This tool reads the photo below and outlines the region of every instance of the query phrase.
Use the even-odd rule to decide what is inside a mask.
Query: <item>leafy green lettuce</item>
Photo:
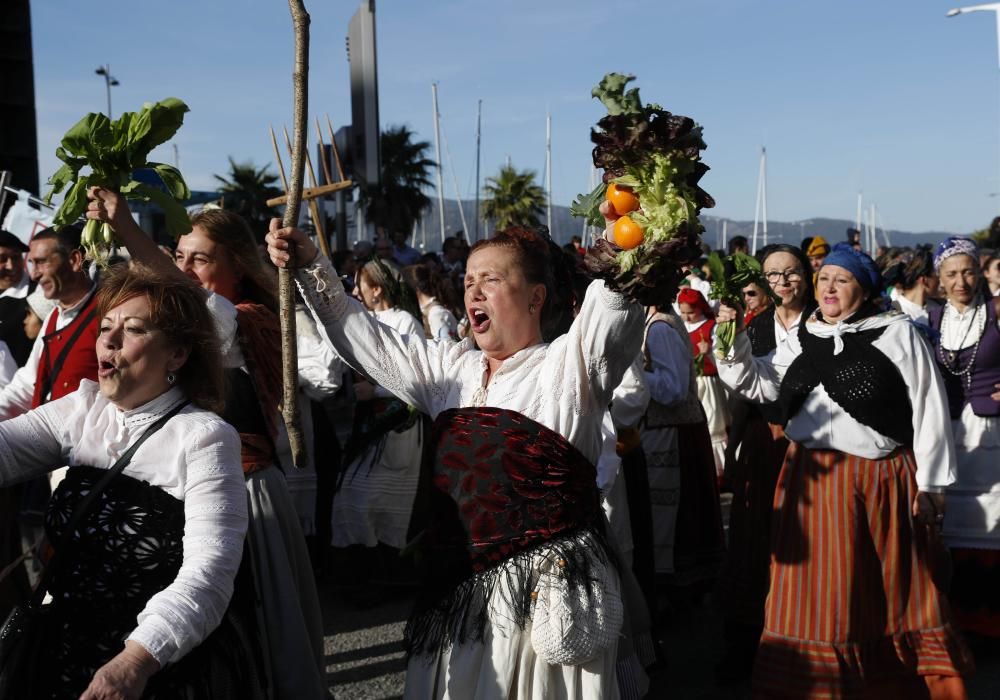
[[[178,169],[168,164],[148,161],[149,152],[173,137],[183,122],[184,114],[189,111],[185,103],[176,98],[169,98],[156,103],[146,103],[139,112],[126,112],[113,122],[105,114],[89,113],[66,132],[55,154],[64,163],[48,180],[51,190],[44,196],[47,204],[57,192],[68,191],[54,218],[54,225],[63,226],[74,222],[86,211],[88,187],[101,186],[118,191],[128,199],[156,203],[164,210],[168,233],[175,237],[185,234],[192,229],[182,202],[190,198],[190,191]],[[153,170],[162,182],[166,192],[133,179],[133,172],[143,169]],[[80,174],[88,166],[89,172]]]

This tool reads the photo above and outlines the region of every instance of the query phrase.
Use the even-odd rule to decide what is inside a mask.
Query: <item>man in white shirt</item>
[[[58,231],[53,228],[42,230],[31,240],[28,257],[32,265],[31,276],[46,298],[56,301],[56,306],[47,316],[25,363],[0,392],[0,421],[15,417],[51,400],[74,392],[83,378],[97,381],[96,337],[99,324],[94,297],[95,285],[86,271],[84,255],[80,247],[81,228],[69,225]],[[41,519],[49,494],[48,480],[39,478],[14,487],[15,492],[3,494],[10,504],[21,509],[19,518],[12,512],[0,514],[0,528],[11,528],[16,524],[20,526],[22,545],[25,549],[32,547],[42,534]],[[28,570],[32,585],[40,571]]]
[[[6,344],[11,358],[16,366],[22,366],[27,359],[33,342],[24,334],[23,321],[27,310],[26,297],[32,287],[30,278],[25,268],[24,254],[28,251],[28,247],[15,235],[5,230],[0,229],[0,341]],[[7,383],[0,383],[0,389]]]

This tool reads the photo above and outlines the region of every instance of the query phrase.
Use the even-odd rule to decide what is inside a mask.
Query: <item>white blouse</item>
[[[639,351],[642,335],[642,309],[622,295],[609,290],[599,280],[590,285],[579,313],[568,332],[551,343],[527,347],[506,359],[487,384],[487,358],[471,341],[427,340],[422,332],[403,335],[369,315],[360,303],[346,295],[328,258],[320,255],[315,263],[296,272],[297,283],[308,306],[325,329],[338,354],[402,400],[435,418],[441,412],[454,407],[489,406],[515,410],[562,435],[595,464],[601,448],[601,423],[616,386]]]
[[[128,639],[138,642],[162,664],[178,660],[200,643],[218,626],[231,598],[234,578],[240,563],[248,520],[246,491],[240,460],[240,440],[234,429],[214,414],[189,404],[138,449],[123,473],[160,488],[184,503],[185,522],[182,565],[173,583],[149,599]],[[109,469],[146,428],[184,399],[183,392],[175,387],[146,404],[130,411],[122,411],[100,394],[96,383],[83,379],[78,391],[0,424],[0,486],[42,475],[64,463]]]
[[[948,428],[948,408],[943,382],[937,370],[931,350],[905,315],[895,314],[889,319],[880,315],[856,324],[826,325],[816,321],[807,321],[806,330],[814,334],[832,336],[836,333],[847,333],[867,322],[885,324],[885,332],[871,344],[888,357],[899,370],[906,384],[913,415],[914,441],[913,450],[917,466],[916,480],[921,491],[942,492],[945,486],[954,482],[956,458],[952,433]],[[830,397],[821,383],[809,394],[798,413],[789,420],[784,432],[790,439],[812,449],[831,449],[869,459],[880,459],[892,452],[900,444],[854,419]],[[782,379],[790,364],[802,352],[796,333],[788,332],[773,353],[763,357],[752,357],[750,341],[744,333],[739,333],[728,357],[717,360],[719,376],[725,384],[751,401],[766,403],[777,400]],[[894,410],[895,406],[887,405],[884,410]]]

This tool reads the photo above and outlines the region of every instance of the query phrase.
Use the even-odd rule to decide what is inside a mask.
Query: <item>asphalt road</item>
[[[401,645],[403,629],[412,598],[404,591],[398,590],[379,593],[381,603],[363,611],[347,603],[340,592],[329,585],[321,589],[327,630],[326,644],[327,672],[331,690],[338,700],[378,700],[401,697],[404,685],[405,660]],[[722,624],[709,599],[701,603],[690,607],[673,619],[664,633],[668,662],[667,668],[652,679],[649,698],[669,698],[673,700],[740,700],[750,697],[748,686],[717,687],[714,667],[722,657]],[[971,700],[995,700],[1000,697],[1000,643],[991,645],[973,644],[978,666],[976,674],[967,681]]]
[[[337,700],[378,700],[402,697],[405,678],[405,658],[401,643],[405,622],[412,603],[412,591],[406,588],[386,587],[363,591],[363,606],[339,588],[328,584],[320,586],[326,632],[325,647],[330,688]],[[719,687],[715,681],[715,668],[723,656],[723,623],[709,595],[701,599],[673,605],[674,614],[659,632],[667,658],[667,667],[651,679],[649,698],[669,698],[673,700],[742,700],[750,697],[749,685]],[[977,664],[977,671],[967,682],[970,700],[997,700],[1000,696],[1000,639],[992,643],[970,640]],[[723,518],[727,520],[730,495],[723,495]]]

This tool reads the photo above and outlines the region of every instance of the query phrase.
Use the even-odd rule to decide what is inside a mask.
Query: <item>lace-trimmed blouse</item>
[[[507,358],[486,385],[487,358],[471,341],[427,340],[422,332],[403,335],[369,315],[358,301],[347,296],[329,260],[321,255],[313,265],[296,271],[297,282],[307,304],[327,333],[338,354],[401,399],[433,417],[444,410],[457,407],[488,406],[514,410],[561,434],[595,464],[601,449],[601,423],[615,387],[621,382],[624,372],[638,354],[642,339],[642,309],[624,296],[606,289],[602,281],[590,284],[579,314],[568,332],[551,343],[528,347]]]
[[[247,500],[240,460],[239,435],[217,415],[189,404],[140,447],[123,473],[158,487],[184,503],[185,524],[182,565],[174,582],[148,600],[128,638],[140,643],[161,665],[178,660],[205,639],[219,624],[232,596],[234,578],[241,560],[247,524]],[[83,379],[78,391],[16,418],[0,423],[0,486],[39,476],[62,464],[110,468],[124,451],[154,422],[184,399],[183,391],[175,387],[146,404],[130,411],[120,410],[100,394],[96,383]]]

